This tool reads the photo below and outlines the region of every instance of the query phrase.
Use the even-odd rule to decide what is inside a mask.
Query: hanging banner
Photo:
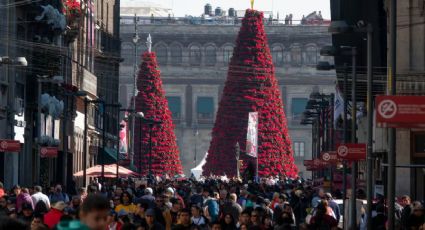
[[[258,112],[250,112],[249,114],[248,125],[247,134],[246,149],[246,153],[250,156],[256,158],[258,157]]]
[[[338,156],[336,152],[337,151],[329,151],[327,152],[322,152],[320,156],[321,160],[322,160],[330,164],[337,164],[338,162]]]
[[[43,158],[50,158],[57,157],[58,155],[58,148],[56,147],[41,147],[40,150],[40,157]]]
[[[360,144],[348,143],[346,144],[341,144],[337,145],[337,151],[338,159],[352,161],[356,161],[365,160],[366,158],[366,144]]]
[[[119,145],[120,160],[129,160],[128,153],[128,148],[127,135],[127,131],[128,127],[127,126],[127,122],[123,121],[122,120],[120,124],[121,128],[119,135],[120,140]]]
[[[14,140],[10,140],[0,139],[0,152],[20,152],[21,150],[21,143],[18,141]]]
[[[425,127],[425,96],[376,96],[376,121],[377,127],[405,128],[418,128]]]

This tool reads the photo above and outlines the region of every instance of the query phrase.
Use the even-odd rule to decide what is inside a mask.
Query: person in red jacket
[[[64,214],[64,210],[66,205],[63,201],[59,201],[55,203],[54,203],[51,208],[49,212],[47,212],[44,216],[44,223],[51,229],[55,227],[60,221],[61,218]]]

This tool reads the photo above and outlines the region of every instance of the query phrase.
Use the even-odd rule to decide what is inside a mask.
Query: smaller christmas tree
[[[182,168],[175,136],[171,113],[169,109],[165,93],[162,88],[162,80],[161,80],[155,53],[151,52],[147,52],[143,54],[141,66],[140,67],[137,84],[139,92],[136,98],[136,111],[144,113],[145,118],[155,121],[161,121],[161,124],[150,125],[136,118],[135,144],[135,162],[136,167],[142,167],[141,170],[142,175],[147,175],[149,172],[149,162],[151,161],[152,175],[165,175],[163,174],[173,175],[182,173]],[[152,144],[152,148],[150,151],[150,144]],[[152,137],[149,136],[152,132]]]

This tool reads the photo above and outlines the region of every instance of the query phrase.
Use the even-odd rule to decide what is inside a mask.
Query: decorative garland
[[[263,13],[255,10],[248,9],[244,18],[238,35],[230,64],[222,98],[220,102],[216,120],[212,133],[212,139],[208,153],[207,162],[203,168],[203,174],[207,176],[212,175],[219,175],[236,176],[236,169],[235,146],[238,141],[242,150],[245,149],[248,118],[248,113],[257,111],[259,115],[258,136],[259,176],[271,176],[284,175],[290,177],[296,177],[298,170],[294,162],[291,140],[289,135],[278,83],[275,77],[273,64],[263,24]],[[250,157],[245,154],[241,154],[241,159],[245,162],[255,163],[255,159]]]
[[[160,124],[153,125],[152,138],[152,171],[154,175],[174,175],[182,173],[182,168],[172,120],[172,116],[168,106],[168,102],[165,96],[165,93],[162,88],[162,83],[155,53],[151,52],[147,52],[143,55],[138,78],[137,85],[139,92],[136,98],[136,112],[143,112],[146,118],[164,122]],[[141,171],[145,176],[148,172],[149,166],[149,146],[150,142],[149,131],[149,125],[145,124],[140,124],[140,120],[136,118],[135,147],[135,160],[134,164],[139,167],[141,162],[142,169]],[[140,125],[142,128],[140,133]]]

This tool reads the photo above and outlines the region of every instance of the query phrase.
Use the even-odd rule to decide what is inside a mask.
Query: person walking
[[[47,209],[50,209],[50,201],[47,195],[46,195],[42,193],[42,187],[37,185],[35,186],[34,187],[34,194],[30,196],[32,200],[34,205],[35,205],[36,207],[39,202],[43,202]]]

